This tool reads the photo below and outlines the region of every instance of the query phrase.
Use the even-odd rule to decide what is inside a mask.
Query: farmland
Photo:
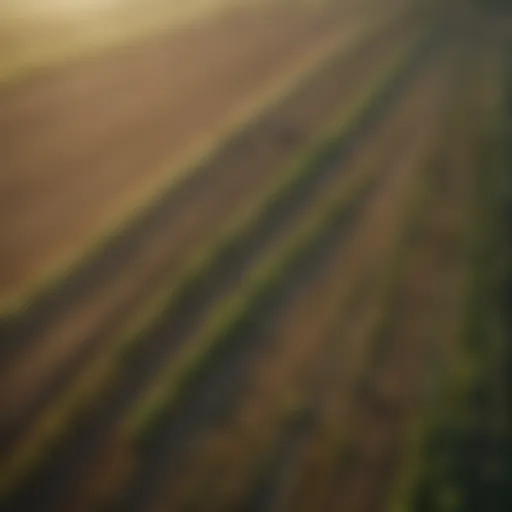
[[[143,17],[134,3],[130,30],[120,30],[115,41],[70,45],[69,54],[28,52],[23,65],[0,68],[0,157],[0,509],[16,511],[369,511],[506,510],[510,492],[510,420],[506,392],[510,371],[510,238],[507,230],[511,201],[512,24],[504,17],[460,2],[450,9],[404,0],[327,0],[323,2],[206,2],[202,13],[175,11],[180,23],[161,11]]]

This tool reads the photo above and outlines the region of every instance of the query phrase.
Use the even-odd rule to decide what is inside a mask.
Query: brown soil
[[[400,44],[404,44],[404,35],[397,33],[386,37],[385,43],[380,39],[330,66],[298,94],[288,100],[246,135],[236,147],[227,149],[210,167],[201,172],[196,183],[180,197],[173,199],[172,207],[151,224],[134,241],[105,268],[88,276],[85,290],[79,290],[75,297],[68,295],[61,307],[54,307],[54,314],[29,337],[27,348],[20,351],[15,359],[11,359],[0,381],[0,402],[2,406],[2,423],[7,426],[33,407],[41,406],[40,397],[52,395],[56,384],[64,386],[63,372],[71,378],[93,348],[103,346],[158,286],[163,275],[167,280],[177,273],[193,250],[209,238],[210,233],[229,218],[235,209],[252,197],[275,175],[275,171],[296,149],[296,143],[286,144],[279,141],[280,135],[292,129],[303,145],[308,142],[331,114],[334,105],[338,108],[349,103],[351,95],[361,81],[368,78],[384,55],[389,54]]]
[[[2,157],[2,173],[0,179],[1,254],[0,291],[3,298],[36,278],[64,254],[81,252],[111,221],[134,206],[133,198],[148,188],[158,189],[169,175],[170,169],[196,149],[199,141],[218,132],[229,118],[273,81],[279,80],[312,49],[354,22],[336,12],[292,10],[288,12],[236,12],[124,50],[69,70],[60,71],[5,93],[0,100],[0,153]]]

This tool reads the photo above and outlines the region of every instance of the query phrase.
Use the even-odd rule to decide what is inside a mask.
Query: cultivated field
[[[425,15],[417,3],[395,0],[282,1],[210,7],[181,25],[142,21],[140,30],[64,63],[55,58],[9,81],[0,91],[0,460],[0,508],[15,511],[381,511],[507,510],[509,426],[505,395],[509,358],[506,313],[510,271],[510,247],[506,227],[512,197],[509,176],[512,41],[508,25],[490,15],[472,16],[462,9]]]

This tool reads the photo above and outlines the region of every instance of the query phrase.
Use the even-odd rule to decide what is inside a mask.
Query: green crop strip
[[[0,493],[6,495],[16,491],[50,456],[55,446],[87,412],[102,393],[117,381],[129,360],[127,354],[135,350],[145,342],[155,322],[171,313],[180,302],[226,253],[230,247],[245,241],[256,225],[274,205],[278,205],[298,186],[316,173],[319,167],[335,153],[338,145],[358,128],[361,118],[375,106],[403,69],[417,54],[416,47],[403,52],[362,92],[349,113],[344,113],[298,158],[286,169],[263,200],[253,207],[217,240],[200,254],[184,271],[181,278],[165,288],[163,293],[153,301],[128,330],[119,337],[106,352],[82,374],[72,386],[38,422],[3,465],[0,474]],[[171,385],[166,377],[161,385],[167,390],[167,397],[162,397],[161,391],[156,392],[129,423],[131,432],[137,437],[142,437],[143,424],[148,425],[149,418],[158,418],[165,402],[173,401],[179,392],[202,368],[227,341],[222,342],[242,330],[256,304],[261,304],[272,294],[272,290],[280,283],[288,264],[298,258],[313,246],[319,235],[317,230],[343,213],[350,203],[348,195],[340,204],[332,204],[322,214],[321,219],[316,217],[296,234],[278,259],[271,258],[260,265],[249,276],[243,292],[221,304],[205,329],[200,341],[196,341],[179,360],[181,364],[178,377],[173,377]]]

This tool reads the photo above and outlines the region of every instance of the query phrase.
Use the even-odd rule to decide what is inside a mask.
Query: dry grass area
[[[230,0],[173,0],[169,1],[153,0],[5,0],[0,6],[0,84],[15,82],[39,70],[90,56],[128,43],[132,44],[161,32],[179,30],[188,25],[193,25],[226,12],[272,12],[276,9],[316,11],[332,0]],[[367,1],[343,0],[343,8],[349,8]]]
[[[64,63],[77,57],[96,52],[150,35],[156,31],[168,30],[185,23],[193,23],[202,17],[211,16],[233,4],[241,4],[235,0],[199,0],[162,2],[162,0],[106,2],[101,1],[31,0],[19,1],[4,1],[0,7],[0,31],[2,35],[0,47],[2,65],[0,69],[1,82],[8,82],[18,80],[37,69]]]

